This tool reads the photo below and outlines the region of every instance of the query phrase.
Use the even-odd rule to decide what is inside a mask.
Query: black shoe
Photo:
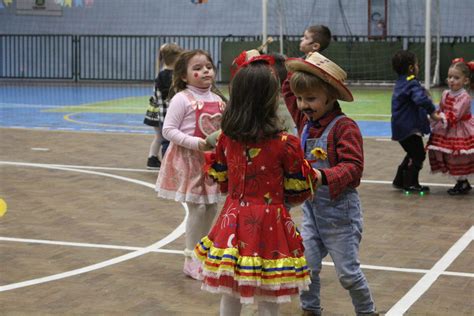
[[[416,193],[427,193],[431,190],[430,189],[428,186],[424,186],[417,184],[419,185],[414,185],[407,187],[406,187],[403,189],[407,192]]]
[[[157,156],[152,156],[148,158],[147,165],[147,169],[153,170],[157,170],[161,167],[161,163]]]
[[[447,191],[449,195],[461,195],[468,194],[468,193],[472,188],[468,180],[463,180],[461,181],[457,181],[456,185],[452,188]]]

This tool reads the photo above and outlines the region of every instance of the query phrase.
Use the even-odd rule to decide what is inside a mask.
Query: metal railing
[[[0,35],[0,79],[47,79],[79,81],[103,80],[108,81],[150,81],[154,79],[156,70],[156,57],[160,46],[165,43],[174,42],[186,49],[200,48],[209,51],[218,69],[216,81],[222,81],[222,42],[233,42],[260,41],[261,36],[122,36],[100,35]],[[377,41],[389,43],[400,41],[415,43],[424,42],[424,37],[399,37],[391,36]],[[373,41],[364,36],[336,36],[332,39],[336,42],[357,43]],[[474,43],[474,37],[450,37],[441,37],[441,43]],[[300,36],[285,36],[284,41],[295,42],[300,41]]]
[[[57,79],[78,81],[87,80],[130,81],[149,81],[155,79],[156,57],[160,46],[165,43],[174,42],[186,49],[200,48],[209,51],[219,71],[221,63],[221,44],[225,41],[254,41],[259,37],[249,36],[234,37],[224,36],[129,36],[89,35],[0,35],[0,79]],[[220,70],[216,78],[220,81]]]

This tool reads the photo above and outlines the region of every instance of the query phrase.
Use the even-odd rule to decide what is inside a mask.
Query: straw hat
[[[298,58],[288,58],[285,64],[289,72],[303,71],[314,75],[320,78],[335,88],[336,88],[339,93],[338,99],[345,101],[351,102],[354,100],[351,92],[345,85],[344,83],[347,77],[346,72],[335,63],[319,53],[315,52],[308,55],[306,59]]]

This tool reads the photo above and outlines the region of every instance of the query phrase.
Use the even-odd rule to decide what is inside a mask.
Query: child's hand
[[[436,111],[434,111],[434,112],[430,114],[431,119],[435,121],[442,121],[442,116]]]
[[[206,137],[206,142],[211,148],[215,148],[217,143],[217,139],[220,135],[221,134],[221,130],[220,129],[218,130]]]
[[[440,115],[443,127],[445,130],[448,126],[448,123],[445,113],[441,112],[438,114]]]
[[[204,139],[199,139],[198,148],[199,151],[208,151],[213,149],[213,147],[208,144]]]
[[[316,174],[316,181],[314,181],[315,187],[317,188],[321,186],[322,186],[322,175],[320,171],[320,170],[313,168],[313,169]]]

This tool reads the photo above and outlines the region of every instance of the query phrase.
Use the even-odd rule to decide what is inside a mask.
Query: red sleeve
[[[306,118],[302,112],[297,108],[297,104],[296,97],[291,90],[290,85],[290,80],[292,73],[288,73],[287,77],[284,81],[282,85],[282,94],[286,105],[290,114],[294,121],[298,131],[299,136],[300,135],[306,122]]]
[[[283,153],[284,183],[285,200],[292,205],[301,204],[312,195],[313,191],[312,187],[313,183],[316,179],[316,175],[312,167],[304,158],[303,151],[301,147],[299,138],[292,135],[283,134],[282,139],[285,143],[285,149]]]
[[[221,133],[218,138],[217,141],[216,151],[208,163],[210,166],[207,171],[208,176],[218,182],[220,187],[220,191],[223,193],[227,193],[228,189],[228,183],[227,162],[225,154],[225,149],[227,145],[227,139],[223,133]]]
[[[328,144],[328,156],[332,167],[326,169],[322,169],[326,177],[329,188],[331,198],[334,199],[341,193],[350,187],[355,188],[359,185],[361,180],[364,166],[363,141],[360,129],[354,121],[348,118],[344,118],[339,120],[328,135],[328,139],[331,140]]]

